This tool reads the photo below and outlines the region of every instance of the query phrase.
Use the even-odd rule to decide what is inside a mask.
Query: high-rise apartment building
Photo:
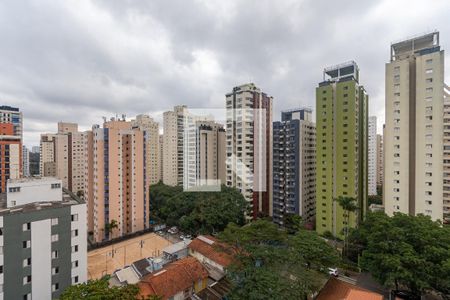
[[[15,136],[19,136],[22,140],[23,134],[23,117],[22,112],[19,111],[19,108],[12,107],[3,105],[4,106],[0,106],[0,123],[11,123],[13,126],[13,135]]]
[[[30,152],[35,153],[40,153],[40,147],[38,146],[32,146],[32,151]]]
[[[377,179],[378,161],[377,156],[378,158],[377,141],[377,120],[376,116],[370,116],[368,126],[368,195],[377,195]]]
[[[86,204],[72,193],[62,189],[62,181],[55,178],[22,178],[8,181],[7,192],[0,194],[0,258],[1,269],[0,284],[1,288],[0,293],[0,299],[57,299],[66,288],[73,284],[81,283],[87,281],[87,251]]]
[[[317,146],[316,157],[316,229],[320,234],[328,231],[337,236],[342,237],[344,228],[348,226],[355,227],[364,217],[367,211],[367,198],[368,192],[367,188],[368,124],[368,96],[364,88],[359,82],[359,69],[356,63],[352,61],[324,69],[324,79],[316,89],[316,142]],[[346,224],[346,211],[334,200],[340,196],[355,198],[359,210],[350,213],[349,224]]]
[[[443,194],[443,130],[444,52],[439,45],[439,32],[434,32],[392,44],[390,62],[386,64],[386,133],[384,137],[385,162],[384,179],[384,195],[385,211],[388,215],[392,215],[396,212],[408,213],[414,215],[421,213],[432,217],[433,220],[442,219],[443,211],[441,198]]]
[[[89,231],[93,233],[93,240],[98,242],[107,239],[114,238],[142,230],[148,225],[149,211],[149,203],[145,200],[144,183],[144,132],[137,128],[132,128],[132,124],[122,119],[112,119],[104,123],[102,128],[97,125],[93,126],[92,133],[87,133],[88,167],[86,174],[86,180],[87,186],[85,195],[88,203],[89,212],[88,217]],[[114,220],[119,227],[110,232],[104,228],[106,224],[111,224]]]
[[[78,126],[76,123],[58,122],[58,133],[42,134],[40,144],[40,174],[43,176],[52,176],[62,180],[63,186],[71,191],[80,195],[84,194],[85,186],[86,158],[86,133],[78,131]]]
[[[144,134],[144,163],[146,183],[146,191],[150,185],[155,184],[159,181],[160,164],[159,153],[159,124],[153,120],[150,116],[146,115],[138,115],[135,119],[131,121],[133,128],[139,128]]]
[[[30,176],[30,165],[29,156],[29,152],[28,148],[24,145],[22,147],[22,170],[23,176],[27,177]]]
[[[226,94],[226,150],[227,156],[226,167],[227,171],[226,176],[227,185],[239,189],[251,206],[251,217],[256,218],[258,214],[271,216],[273,207],[272,188],[273,184],[272,163],[273,140],[272,129],[272,104],[273,98],[262,91],[252,83],[234,87],[231,93]]]
[[[184,190],[219,190],[221,184],[225,184],[226,165],[225,140],[225,131],[222,125],[202,117],[197,117],[187,114],[186,119],[184,137],[184,167],[183,186]]]
[[[163,117],[163,142],[164,146],[163,157],[163,171],[164,169],[163,180],[164,184],[174,186],[183,184],[183,150],[184,128],[184,117],[187,106],[181,105],[183,106],[175,106],[173,111],[164,112]]]
[[[287,215],[300,215],[306,223],[310,223],[314,222],[315,215],[316,161],[316,142],[315,125],[312,121],[312,109],[305,108],[286,111],[281,112],[281,121],[273,123],[273,218],[274,222],[280,225],[284,225],[284,217]]]
[[[443,142],[443,160],[444,158],[443,165],[444,172],[443,177],[444,182],[443,191],[443,213],[444,217],[450,217],[450,87],[446,84],[444,84],[444,126],[443,124],[444,129],[443,133],[444,137]]]
[[[9,123],[0,123],[0,193],[6,192],[6,184],[8,179],[16,179],[22,177],[22,141],[21,136],[16,134],[17,127],[12,123],[11,122],[11,117]]]
[[[383,135],[379,134],[377,134],[377,172],[376,170],[377,178],[377,187],[382,187],[383,185],[384,175],[383,177],[384,169],[384,159],[383,140]]]
[[[164,137],[161,133],[159,136],[159,166],[158,181],[162,181],[163,179],[164,164],[163,161],[164,146],[163,139],[164,141]]]

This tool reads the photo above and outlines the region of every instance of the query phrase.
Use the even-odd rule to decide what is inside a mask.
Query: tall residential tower
[[[385,211],[389,216],[396,212],[408,213],[414,215],[421,213],[432,217],[433,220],[442,219],[443,211],[442,197],[443,193],[443,121],[444,77],[444,52],[439,45],[439,32],[434,32],[392,44],[390,62],[386,64],[386,127],[384,139],[385,159],[384,182],[384,195]]]
[[[359,69],[356,63],[352,61],[324,69],[324,79],[316,89],[316,184],[316,230],[320,233],[328,231],[334,235],[342,237],[344,228],[348,226],[355,227],[364,217],[367,210],[367,176],[368,168],[367,164],[368,150],[368,96],[363,86],[359,84]],[[351,212],[349,219],[350,224],[346,224],[345,210],[334,200],[340,196],[355,198],[359,209],[355,212]]]
[[[284,225],[284,217],[287,215],[299,215],[307,223],[312,223],[315,217],[316,163],[316,150],[315,125],[312,121],[312,109],[295,109],[281,112],[281,121],[273,123],[273,218],[274,222],[280,225]]]

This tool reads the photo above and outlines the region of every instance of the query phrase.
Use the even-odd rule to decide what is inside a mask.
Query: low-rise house
[[[373,292],[357,286],[348,282],[345,282],[337,278],[331,277],[319,293],[315,300],[358,300],[362,299],[367,300],[383,300],[383,295]]]
[[[200,235],[190,243],[188,247],[189,251],[189,255],[198,259],[205,267],[208,271],[210,277],[216,281],[218,281],[224,277],[226,268],[231,264],[232,260],[232,255],[228,252],[230,252],[226,245],[220,242],[215,238],[211,236]]]
[[[139,281],[139,276],[132,266],[128,266],[128,267],[122,269],[115,272],[114,272],[109,280],[109,285],[112,286],[124,286],[130,284],[137,284]]]
[[[204,266],[199,261],[193,257],[187,257],[168,264],[157,272],[144,276],[138,284],[140,291],[140,295],[143,297],[148,297],[152,295],[156,295],[162,297],[162,299],[180,300],[189,298],[207,287],[208,273]]]
[[[187,239],[171,245],[163,249],[163,256],[167,259],[171,259],[175,260],[183,258],[188,256],[188,246],[191,242],[191,240]]]

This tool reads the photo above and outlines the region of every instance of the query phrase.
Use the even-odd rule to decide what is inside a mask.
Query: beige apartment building
[[[159,124],[153,120],[150,116],[146,115],[139,115],[131,121],[132,125],[132,128],[137,128],[141,130],[144,134],[144,144],[145,154],[144,163],[145,167],[146,189],[152,184],[156,184],[159,180],[160,164],[159,154],[160,150],[159,143]]]
[[[273,149],[272,106],[273,98],[251,83],[232,88],[232,92],[226,94],[226,151],[227,155],[226,166],[226,181],[228,186],[235,187],[240,191],[251,205],[251,217],[255,218],[259,215],[273,216],[273,194],[272,153]]]
[[[162,181],[163,179],[163,166],[164,168],[163,159],[164,145],[163,141],[164,137],[161,133],[159,136],[159,166],[158,181]]]
[[[444,158],[443,165],[444,171],[443,178],[444,182],[443,191],[443,211],[444,217],[450,217],[450,87],[446,84],[444,84],[444,130],[443,151],[444,149],[443,158]]]
[[[383,135],[379,134],[377,134],[377,148],[376,146],[377,152],[377,186],[379,187],[383,186],[383,178],[384,180],[383,171],[384,160],[383,141]]]
[[[386,64],[386,125],[384,139],[385,162],[384,175],[384,195],[385,211],[389,216],[396,212],[408,213],[414,215],[421,213],[432,217],[433,220],[442,220],[443,212],[442,196],[443,192],[443,129],[444,53],[439,44],[439,31],[426,34],[391,44],[391,57],[390,62]]]
[[[225,183],[226,172],[225,131],[222,124],[203,118],[196,118],[192,116],[186,116],[187,122],[184,135],[184,167],[183,186],[184,190],[220,190],[220,185]]]
[[[114,238],[145,229],[148,223],[149,213],[149,203],[145,200],[144,183],[144,132],[137,128],[133,128],[132,123],[121,119],[112,119],[104,123],[102,128],[97,125],[93,126],[92,133],[88,133],[87,144],[89,162],[87,173],[87,190],[86,194],[88,206],[88,225],[94,241],[98,242],[107,239]],[[104,226],[113,222],[117,222],[118,228],[108,232]]]
[[[163,115],[163,142],[164,146],[163,153],[163,175],[162,179],[164,184],[172,186],[183,185],[183,151],[184,117],[186,106],[182,105],[183,106],[175,106],[173,111],[166,111]]]
[[[78,126],[76,123],[58,122],[58,133],[42,134],[40,142],[40,174],[46,177],[55,177],[62,180],[63,186],[71,191],[80,195],[84,193],[85,187],[86,155],[86,133],[78,131]]]

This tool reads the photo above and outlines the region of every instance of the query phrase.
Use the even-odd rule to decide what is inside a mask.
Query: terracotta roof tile
[[[198,237],[189,244],[188,248],[197,252],[217,263],[225,267],[227,267],[232,261],[232,256],[226,251],[227,246],[223,243],[217,241],[217,239],[209,235],[204,236]],[[210,240],[215,243],[211,244],[204,241],[204,238]]]
[[[141,296],[158,295],[166,299],[193,286],[195,282],[208,277],[208,272],[194,257],[187,257],[169,264],[160,270],[158,272],[146,275],[138,284]]]
[[[367,300],[383,300],[383,295],[373,292],[367,290],[351,284],[332,277],[328,281],[319,293],[316,300],[358,300],[362,299]]]

